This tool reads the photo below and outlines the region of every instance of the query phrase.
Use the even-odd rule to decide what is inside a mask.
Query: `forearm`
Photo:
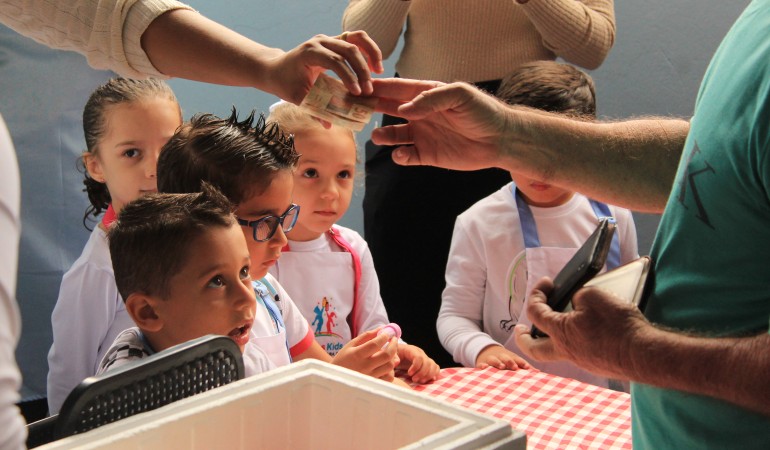
[[[689,122],[675,119],[655,118],[613,123],[580,122],[549,114],[514,107],[509,109],[506,128],[499,140],[503,152],[502,159],[504,168],[575,190],[595,199],[643,212],[661,212],[665,206],[673,181],[689,127]]]
[[[616,30],[613,0],[531,0],[520,5],[532,23],[541,35],[546,46],[557,55],[572,63],[591,69],[599,67],[608,54],[614,43]]]
[[[770,392],[767,388],[766,374],[770,373],[770,335],[763,333],[757,336],[742,338],[708,338],[687,336],[646,326],[629,349],[630,364],[628,378],[643,383],[718,398],[757,412],[770,416]]]
[[[400,0],[351,0],[343,14],[342,27],[344,31],[364,30],[376,42],[382,52],[384,58],[388,58],[395,48],[405,23],[411,2]]]
[[[271,79],[269,69],[271,61],[284,54],[282,50],[263,46],[195,12],[186,10],[175,10],[163,14],[152,22],[142,36],[142,47],[156,68],[165,75],[224,85],[252,87],[276,94],[275,81]]]
[[[483,233],[473,225],[473,216],[483,215],[488,209],[472,209],[458,216],[455,224],[445,274],[446,286],[442,293],[440,309],[436,322],[437,334],[442,345],[452,355],[454,360],[467,367],[474,367],[478,354],[483,348],[495,343],[494,339],[484,331],[484,303],[488,300],[485,286],[489,283],[488,276],[489,269],[480,237]],[[500,222],[500,226],[505,227],[506,222]]]
[[[437,332],[443,347],[452,355],[454,360],[467,367],[474,367],[478,354],[485,348],[491,345],[499,344],[492,337],[482,331],[480,324],[480,320],[474,320],[458,315],[454,312],[445,308],[442,302],[442,307],[437,320]]]
[[[293,358],[294,361],[298,361],[310,358],[320,360],[325,362],[332,363],[332,357],[327,353],[323,349],[318,343],[314,341],[312,345],[305,351],[298,355]]]

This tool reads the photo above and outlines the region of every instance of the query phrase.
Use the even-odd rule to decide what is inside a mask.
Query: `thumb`
[[[398,115],[404,118],[412,120],[421,119],[431,114],[458,108],[472,99],[474,94],[475,88],[466,83],[455,83],[436,87],[422,92],[412,100],[398,107]]]
[[[404,166],[418,166],[423,165],[421,160],[420,155],[416,148],[412,146],[403,146],[395,149],[391,154],[393,161],[397,164]]]

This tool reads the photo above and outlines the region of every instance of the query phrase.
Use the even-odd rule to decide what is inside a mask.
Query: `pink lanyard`
[[[351,254],[354,268],[354,299],[352,310],[347,320],[348,323],[351,329],[351,335],[354,337],[358,335],[358,332],[356,320],[359,304],[359,288],[362,271],[360,258],[349,242],[342,237],[338,229],[333,227],[327,232],[332,240],[344,250]],[[288,243],[283,249],[283,251],[290,251]]]
[[[108,229],[111,224],[117,219],[117,216],[114,210],[112,205],[110,204],[104,214],[101,222],[104,228]]]

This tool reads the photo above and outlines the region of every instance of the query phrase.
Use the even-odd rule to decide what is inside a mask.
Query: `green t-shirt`
[[[706,336],[741,336],[767,332],[770,315],[770,0],[754,0],[733,26],[714,56],[701,85],[691,126],[677,174],[652,250],[656,266],[655,290],[645,313],[651,322]],[[770,419],[716,399],[638,384],[632,387],[632,405],[634,447],[651,449],[730,448],[770,448]]]

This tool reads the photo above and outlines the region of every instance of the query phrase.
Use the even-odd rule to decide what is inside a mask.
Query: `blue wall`
[[[22,213],[23,227],[17,296],[22,310],[23,330],[17,356],[24,375],[25,395],[45,392],[46,354],[51,342],[50,315],[57,296],[60,277],[78,256],[88,236],[80,221],[87,202],[75,164],[77,157],[84,148],[80,118],[83,105],[92,89],[109,77],[110,73],[91,70],[80,55],[49,50],[0,26],[0,108],[16,144],[22,176]],[[691,114],[698,85],[710,58],[719,42],[749,0],[729,2],[688,0],[674,1],[649,0],[638,2],[621,2],[616,5],[618,27],[617,42],[609,58],[600,69],[592,73],[596,81],[600,115],[612,118],[646,115],[673,115],[687,117]],[[341,14],[347,4],[346,0],[259,2],[242,0],[222,2],[196,0],[188,2],[206,15],[263,44],[288,49],[318,33],[339,34]],[[233,104],[240,110],[265,110],[277,99],[253,89],[219,87],[174,79],[171,84],[178,96],[186,118],[199,110],[225,115]],[[657,221],[657,216],[639,215],[640,252],[645,253],[649,247]],[[360,186],[343,224],[363,231],[360,204],[363,190]],[[359,135],[360,147],[368,135],[370,126]],[[386,61],[386,74],[393,74],[393,61]]]

